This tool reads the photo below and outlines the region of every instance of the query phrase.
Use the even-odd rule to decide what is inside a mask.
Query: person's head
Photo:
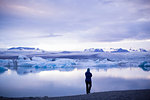
[[[90,72],[90,68],[87,68],[87,72]]]

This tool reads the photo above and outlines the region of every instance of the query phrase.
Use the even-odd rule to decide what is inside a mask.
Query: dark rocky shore
[[[60,97],[46,97],[48,96],[42,97],[26,97],[14,98],[0,97],[0,100],[150,100],[150,89],[147,89],[143,90],[131,90],[121,91],[117,91],[101,92],[93,93],[86,95],[87,94],[83,95],[68,96]]]

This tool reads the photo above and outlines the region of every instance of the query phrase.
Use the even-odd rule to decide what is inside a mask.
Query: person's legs
[[[90,93],[91,88],[92,86],[92,82],[86,82],[86,92],[87,94]]]
[[[92,86],[92,82],[89,82],[89,94],[91,89]]]
[[[87,95],[89,93],[88,90],[89,92],[88,86],[88,82],[86,82],[86,91]]]

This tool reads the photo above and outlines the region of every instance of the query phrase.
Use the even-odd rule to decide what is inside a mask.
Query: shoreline
[[[49,96],[41,97],[4,97],[0,96],[0,100],[150,100],[150,89],[141,89],[139,90],[128,90],[112,91],[102,92],[98,92],[87,94],[78,95],[70,96],[52,97],[47,97]]]

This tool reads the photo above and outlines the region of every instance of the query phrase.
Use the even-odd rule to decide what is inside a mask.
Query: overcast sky
[[[0,48],[8,47],[23,46],[34,47],[38,47],[42,49],[49,50],[82,50],[86,48],[119,48],[119,47],[126,48],[141,48],[150,49],[150,0],[0,0]]]

